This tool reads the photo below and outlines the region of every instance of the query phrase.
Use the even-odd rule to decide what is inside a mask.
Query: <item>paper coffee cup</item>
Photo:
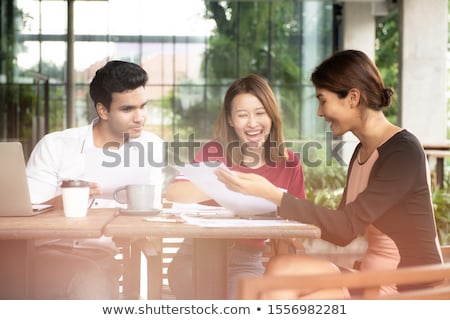
[[[85,181],[81,180],[64,180],[61,185],[63,206],[64,214],[67,217],[86,217],[89,203],[89,183]]]

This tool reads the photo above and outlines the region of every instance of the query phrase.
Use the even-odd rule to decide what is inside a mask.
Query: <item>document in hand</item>
[[[214,173],[215,170],[219,167],[229,170],[222,162],[204,162],[200,163],[186,164],[182,166],[176,166],[174,167],[188,178],[204,192],[222,206],[239,216],[250,216],[260,214],[273,214],[277,209],[275,204],[263,198],[254,196],[247,195],[229,190],[223,183],[219,181]]]
[[[147,184],[152,182],[150,169],[148,167],[139,165],[139,155],[134,153],[134,151],[130,151],[129,160],[129,164],[125,164],[125,157],[123,149],[117,150],[108,150],[108,156],[105,156],[105,150],[94,148],[85,148],[86,163],[85,180],[99,183],[102,191],[102,193],[98,198],[108,199],[112,199],[113,197],[114,190],[120,186],[131,184]]]

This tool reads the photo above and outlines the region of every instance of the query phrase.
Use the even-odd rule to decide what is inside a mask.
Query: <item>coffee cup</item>
[[[129,185],[123,186],[116,189],[113,194],[113,198],[118,202],[122,204],[127,204],[127,210],[132,211],[153,211],[162,209],[161,194],[161,186],[152,184],[131,184]],[[126,202],[124,202],[120,196],[121,192],[126,192]]]
[[[64,215],[67,217],[86,217],[89,205],[89,191],[90,189],[88,181],[78,180],[63,180],[61,185],[63,206]]]

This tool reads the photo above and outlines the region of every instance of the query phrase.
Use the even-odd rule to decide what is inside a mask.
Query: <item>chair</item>
[[[269,239],[267,243],[270,249],[267,252],[266,257],[271,258],[269,257],[284,254],[305,254],[305,249],[301,239],[293,238],[284,238],[282,239]]]
[[[337,289],[341,288],[356,289],[362,289],[362,294],[356,299],[450,299],[450,263],[439,264],[413,267],[392,270],[323,274],[288,276],[266,276],[241,279],[239,284],[238,299],[251,300],[261,299],[262,295],[272,290],[304,290],[313,291],[323,289]],[[389,295],[380,295],[379,290],[380,286],[392,284],[403,285],[410,285],[424,283],[433,283],[435,282],[440,284],[429,288],[406,291]],[[329,299],[351,299],[340,296],[330,296]]]
[[[167,278],[167,269],[171,261],[183,239],[173,238],[166,238],[164,239],[142,239],[134,243],[134,247],[141,251],[146,259],[147,271],[147,298],[153,300],[171,300],[175,298],[170,289]],[[264,251],[263,258],[263,263],[267,264],[271,257],[276,255],[289,253],[300,254],[304,253],[304,248],[301,241],[294,239],[270,239],[267,243],[267,250]],[[135,289],[139,281],[139,275],[133,275],[127,272],[126,264],[124,264],[126,279],[122,279],[121,284],[123,298],[132,298],[139,297],[139,292]],[[130,244],[127,239],[127,243],[120,243],[122,257],[125,261],[131,257],[131,249]],[[450,261],[450,245],[441,247],[445,261]]]
[[[171,300],[175,298],[169,287],[167,276],[167,270],[171,261],[177,250],[183,240],[182,238],[170,238],[158,239],[148,238],[131,241],[128,239],[114,239],[121,252],[116,258],[121,262],[124,273],[120,281],[120,289],[122,299],[135,299],[140,298],[140,275],[130,272],[128,266],[130,259],[140,259],[140,252],[146,258],[147,278],[147,298],[151,300]],[[267,264],[271,257],[275,255],[281,254],[303,252],[303,248],[301,243],[295,239],[274,239],[267,242],[266,249],[263,254],[263,264]]]
[[[176,298],[171,291],[169,285],[167,272],[169,265],[183,240],[182,238],[165,238],[160,240],[160,248],[156,255],[154,250],[148,250],[148,248],[143,248],[143,253],[147,260],[147,298],[153,300],[172,300]]]
[[[169,299],[174,299],[169,287],[167,277],[167,269],[171,260],[182,240],[169,238],[165,239],[157,239],[149,237],[150,238],[132,240],[126,239],[114,239],[121,252],[115,257],[122,265],[123,275],[119,282],[120,288],[120,292],[122,299],[142,299],[140,287],[142,283],[141,274],[132,273],[130,267],[133,264],[141,265],[141,255],[146,258],[147,280],[147,298],[152,300]]]
[[[140,253],[142,249],[141,242],[137,242],[138,240],[133,241],[128,239],[123,239],[113,238],[114,241],[120,252],[116,255],[116,259],[121,265],[122,271],[122,275],[119,281],[119,291],[121,299],[140,299],[140,275],[133,273],[130,267],[131,263],[140,263]],[[139,259],[138,262],[131,261],[134,259]]]

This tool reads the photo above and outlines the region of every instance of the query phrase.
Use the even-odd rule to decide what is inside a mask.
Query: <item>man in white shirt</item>
[[[27,164],[27,173],[31,198],[33,203],[49,203],[62,208],[60,184],[63,179],[82,179],[90,182],[90,194],[96,207],[110,207],[118,205],[111,197],[114,189],[130,183],[149,183],[162,186],[164,161],[163,142],[158,136],[144,130],[147,114],[148,97],[145,87],[148,77],[147,73],[137,64],[121,61],[111,61],[98,70],[90,85],[90,94],[95,106],[98,116],[90,125],[78,128],[72,128],[46,135],[35,147]],[[118,281],[121,271],[114,257],[117,249],[110,238],[92,240],[58,239],[36,242],[36,254],[33,263],[33,299],[117,299],[119,294]]]

